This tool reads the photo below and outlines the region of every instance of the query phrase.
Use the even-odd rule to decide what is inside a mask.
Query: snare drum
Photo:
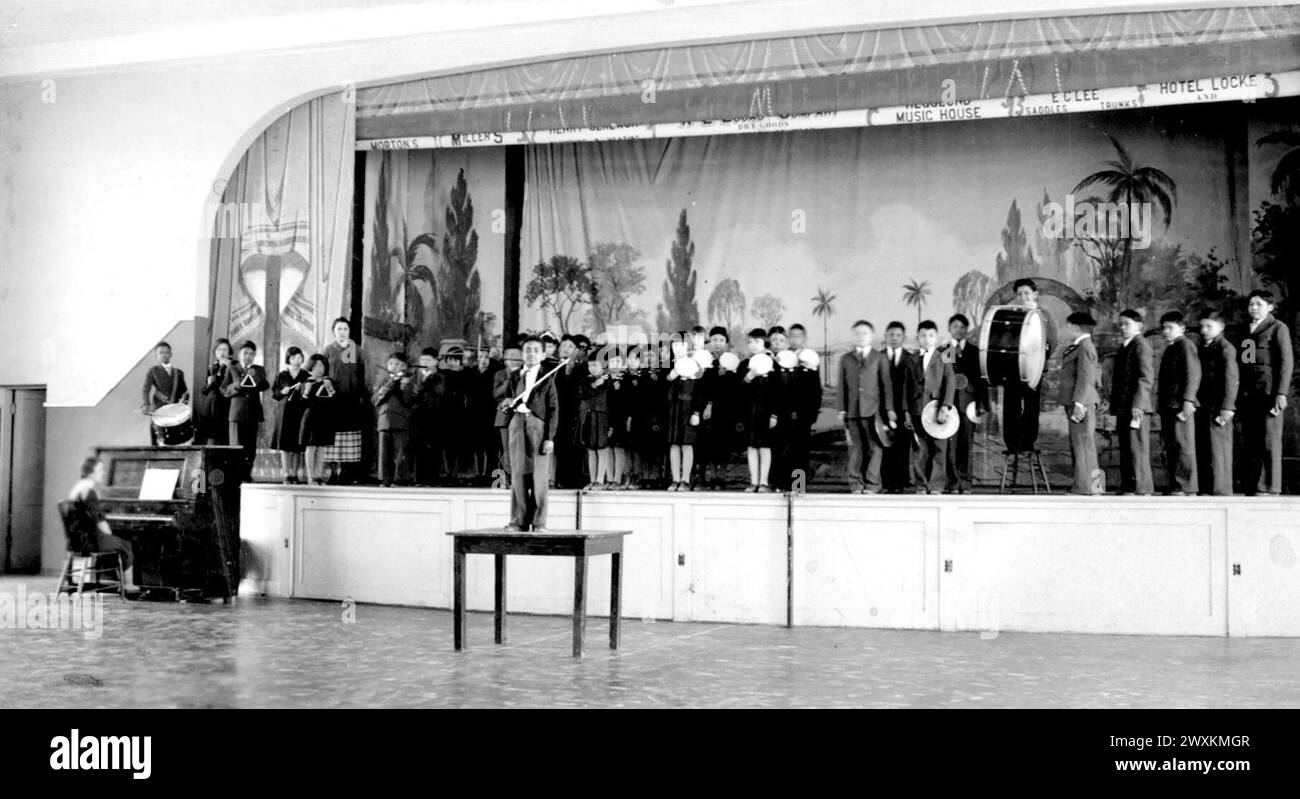
[[[1046,334],[1043,317],[1039,310],[1020,306],[994,306],[988,310],[981,325],[980,338],[980,364],[984,379],[991,385],[1008,385],[1019,382],[1036,389],[1044,372],[1046,361]]]
[[[190,442],[194,436],[194,428],[191,416],[191,409],[188,404],[180,403],[173,403],[161,407],[151,414],[153,425],[158,429],[158,438],[164,446],[175,446]]]

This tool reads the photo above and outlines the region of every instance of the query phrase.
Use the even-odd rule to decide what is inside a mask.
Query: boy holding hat
[[[1085,495],[1101,495],[1093,483],[1093,476],[1098,468],[1095,434],[1097,405],[1100,401],[1101,380],[1097,353],[1091,337],[1096,322],[1088,312],[1074,312],[1067,317],[1065,331],[1072,343],[1065,349],[1062,360],[1062,398],[1069,425],[1069,438],[1073,464],[1074,480],[1071,493]]]
[[[946,482],[946,452],[949,441],[945,438],[938,438],[925,428],[922,418],[924,407],[933,400],[938,406],[935,421],[940,425],[948,424],[950,415],[956,414],[955,401],[955,374],[952,363],[937,351],[938,332],[936,323],[926,319],[917,326],[917,338],[920,348],[909,369],[905,371],[907,382],[905,393],[910,405],[911,428],[920,443],[913,455],[912,471],[914,485],[928,493],[942,493]]]

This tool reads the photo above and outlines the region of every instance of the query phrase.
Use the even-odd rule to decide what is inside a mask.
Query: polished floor
[[[447,611],[243,597],[231,605],[105,602],[99,638],[77,629],[0,629],[0,708],[31,707],[946,707],[1300,707],[1300,640],[1000,633],[993,639],[978,634],[625,621],[622,650],[607,650],[605,620],[589,621],[587,658],[571,659],[571,622],[561,617],[511,616],[509,642],[493,645],[491,615],[471,614],[467,652],[452,649],[451,615]],[[0,597],[52,590],[51,579],[0,577]]]

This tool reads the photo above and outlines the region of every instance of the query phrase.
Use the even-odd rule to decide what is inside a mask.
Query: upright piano
[[[237,593],[240,576],[239,495],[242,478],[242,449],[236,446],[181,446],[101,447],[96,452],[105,467],[106,481],[100,503],[113,533],[131,541],[135,557],[134,575],[136,584],[150,595],[190,600],[220,598],[226,602]],[[172,470],[178,473],[169,498],[165,498],[166,485],[154,500],[140,498],[147,471]]]

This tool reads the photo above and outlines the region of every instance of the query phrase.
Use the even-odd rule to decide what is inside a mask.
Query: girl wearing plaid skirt
[[[335,338],[325,349],[324,354],[328,363],[328,370],[335,392],[333,413],[335,421],[334,444],[323,449],[322,458],[330,467],[332,483],[355,483],[359,481],[358,466],[362,459],[362,429],[367,420],[368,394],[365,377],[367,373],[364,358],[359,347],[350,337],[350,325],[347,319],[341,317],[335,320],[332,328]]]

